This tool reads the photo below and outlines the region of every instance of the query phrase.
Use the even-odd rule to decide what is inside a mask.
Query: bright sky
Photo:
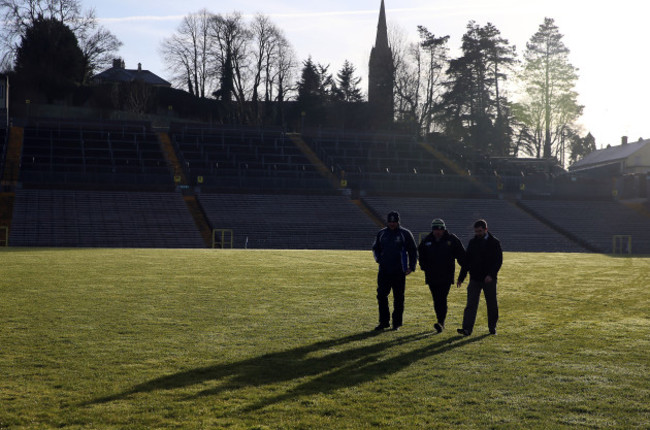
[[[621,136],[627,135],[632,143],[641,137],[650,138],[650,82],[648,78],[650,33],[647,28],[646,5],[638,0],[619,0],[615,2],[597,2],[585,0],[458,0],[385,0],[388,25],[401,28],[414,42],[417,38],[417,26],[422,25],[437,36],[450,35],[451,56],[456,56],[468,22],[473,19],[481,26],[490,21],[501,31],[501,35],[515,45],[519,54],[523,54],[526,43],[546,17],[553,18],[570,53],[570,62],[579,69],[579,79],[576,89],[580,95],[579,100],[585,107],[580,123],[585,135],[588,130],[594,135],[598,148],[620,144]],[[168,75],[159,52],[160,42],[174,32],[184,16],[204,8],[213,13],[228,14],[238,10],[247,18],[257,13],[267,15],[285,34],[293,46],[301,63],[310,55],[316,63],[330,64],[330,72],[337,73],[346,58],[355,66],[365,92],[367,88],[367,62],[375,38],[380,0],[329,0],[318,2],[299,0],[239,0],[235,2],[209,2],[205,0],[139,0],[96,0],[92,4],[100,21],[124,43],[119,54],[125,60],[127,68],[137,68],[137,64],[167,79]],[[87,8],[91,2],[83,2]]]

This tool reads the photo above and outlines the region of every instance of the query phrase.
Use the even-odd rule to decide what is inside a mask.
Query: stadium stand
[[[171,124],[170,137],[176,149],[179,159],[191,184],[201,183],[202,188],[216,190],[251,189],[278,190],[327,189],[328,183],[288,137],[279,129],[263,129],[240,127],[206,127],[178,124]]]
[[[504,167],[502,162],[499,167],[488,158],[473,154],[471,158],[460,152],[454,152],[443,146],[435,146],[431,143],[419,143],[413,136],[384,134],[360,133],[320,130],[303,137],[313,150],[337,176],[346,178],[351,189],[361,189],[369,193],[402,194],[406,191],[414,195],[467,195],[496,196],[499,192],[518,190],[522,180],[522,169],[516,170]]]
[[[6,143],[8,132],[7,134],[7,129],[3,127],[0,127],[0,179],[3,175],[5,162],[6,150]]]
[[[148,123],[107,121],[99,122],[73,122],[40,120],[31,122],[24,130],[23,150],[21,164],[21,182],[31,184],[73,184],[77,183],[106,184],[173,185],[173,172],[164,157],[156,134],[152,132]]]
[[[85,191],[73,190],[49,190],[23,189],[16,192],[10,242],[11,246],[84,247],[201,248],[205,245],[180,194],[172,192]]]
[[[374,236],[378,230],[377,226],[356,206],[346,196],[316,195],[221,194],[201,194],[200,200],[212,226],[221,229],[233,229],[235,248],[308,249],[370,249]]]
[[[353,187],[358,187],[370,191],[395,191],[408,187],[414,191],[422,191],[422,184],[430,190],[433,184],[444,180],[445,165],[428,152],[410,136],[400,136],[381,134],[355,133],[330,133],[322,132],[316,135],[310,135],[304,139],[325,164],[338,176],[345,176]]]
[[[430,233],[430,224],[433,218],[441,218],[445,220],[449,231],[457,235],[465,246],[473,234],[473,222],[480,218],[486,219],[490,231],[501,240],[504,251],[523,252],[585,252],[584,248],[555,231],[507,201],[496,199],[458,199],[399,197],[367,197],[363,199],[377,214],[386,214],[393,209],[400,212],[403,225],[411,230],[417,240],[420,233]]]
[[[648,217],[642,215],[616,201],[524,200],[520,204],[562,229],[567,231],[590,244],[602,253],[612,253],[612,235],[627,235],[632,236],[632,249],[634,253],[650,254],[650,234],[648,234]]]
[[[442,217],[465,244],[472,235],[472,222],[483,216],[508,251],[539,252],[612,252],[612,235],[632,236],[632,252],[650,254],[650,238],[645,227],[649,217],[613,201],[610,195],[595,200],[576,179],[563,182],[548,160],[511,160],[449,153],[449,149],[419,143],[407,136],[316,131],[307,135],[289,135],[278,129],[180,124],[154,132],[147,122],[53,120],[31,119],[25,127],[12,128],[11,141],[0,134],[4,166],[12,165],[3,176],[3,185],[13,201],[9,242],[14,246],[164,247],[193,248],[209,246],[211,229],[233,229],[235,248],[342,249],[368,249],[378,228],[373,219],[383,219],[389,210],[400,210],[404,225],[417,235],[429,232],[432,217]],[[346,179],[348,190],[333,196],[334,189],[347,187],[338,179]],[[550,200],[549,183],[558,189],[551,192],[564,200]]]

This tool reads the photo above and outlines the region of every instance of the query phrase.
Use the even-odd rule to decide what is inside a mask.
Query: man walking
[[[378,232],[372,248],[375,261],[379,264],[377,296],[379,311],[379,325],[374,329],[379,331],[390,327],[390,314],[388,296],[392,289],[393,293],[394,308],[392,316],[393,330],[398,330],[402,325],[404,307],[405,277],[415,270],[417,259],[417,248],[412,233],[399,225],[399,212],[391,211],[387,217],[387,226]]]
[[[465,336],[471,335],[474,325],[482,289],[486,300],[489,332],[495,336],[498,317],[497,292],[497,274],[501,267],[503,258],[501,246],[499,240],[488,232],[487,222],[481,218],[474,223],[474,229],[475,237],[470,240],[467,248],[465,262],[460,272],[457,285],[460,287],[469,270],[470,279],[467,289],[467,303],[465,308],[462,327],[456,331]]]
[[[443,331],[448,309],[447,299],[451,286],[454,282],[456,260],[461,266],[464,264],[465,250],[457,236],[447,231],[445,223],[442,219],[434,219],[431,224],[432,232],[423,239],[418,247],[418,252],[420,267],[425,273],[425,281],[431,291],[437,322],[433,325],[438,334]]]

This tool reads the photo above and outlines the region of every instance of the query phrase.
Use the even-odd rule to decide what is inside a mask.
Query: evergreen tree
[[[310,56],[303,64],[300,81],[298,83],[298,102],[304,106],[312,106],[318,104],[321,98],[321,81],[317,66]]]
[[[596,144],[595,139],[591,133],[588,133],[584,138],[580,138],[577,134],[573,134],[570,139],[570,164],[577,162],[585,156],[595,151],[596,151]]]
[[[15,69],[18,80],[36,89],[47,98],[48,103],[66,96],[78,85],[83,82],[86,66],[85,57],[78,44],[77,39],[71,29],[60,21],[52,18],[41,18],[35,20],[22,37],[21,43],[17,51]]]
[[[537,157],[543,156],[545,158],[558,155],[560,141],[562,136],[562,131],[571,126],[581,116],[583,107],[577,103],[577,93],[574,89],[578,77],[576,68],[570,64],[568,58],[569,50],[562,41],[563,36],[551,18],[545,18],[544,22],[528,42],[524,57],[525,61],[522,77],[527,97],[527,101],[523,103],[526,108],[526,117],[541,120],[526,125],[534,130],[534,134],[539,138],[535,143]]]
[[[233,72],[232,57],[230,53],[226,53],[226,58],[224,63],[222,67],[220,81],[220,89],[214,94],[219,98],[224,101],[230,102],[232,99],[234,90],[233,79]]]
[[[359,102],[363,101],[363,97],[361,89],[358,87],[361,81],[361,77],[354,77],[355,67],[346,59],[342,68],[337,74],[337,87],[338,91],[334,98],[346,102]]]
[[[508,155],[511,144],[508,101],[501,91],[501,83],[507,79],[507,69],[515,60],[514,48],[510,47],[507,40],[500,37],[500,33],[490,22],[483,28],[471,20],[463,37],[462,49],[463,55],[456,59],[451,60],[447,71],[448,79],[446,83],[447,89],[437,107],[437,118],[444,126],[445,132],[451,137],[471,148],[487,154],[498,155]]]

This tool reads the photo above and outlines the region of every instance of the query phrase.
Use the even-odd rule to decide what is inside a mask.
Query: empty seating
[[[480,218],[486,219],[489,229],[501,240],[504,251],[525,252],[582,252],[586,250],[507,201],[495,199],[451,199],[429,198],[370,197],[364,199],[378,214],[386,214],[393,209],[400,212],[404,226],[412,230],[417,241],[419,235],[430,232],[431,219],[440,218],[445,220],[449,231],[457,235],[465,246],[473,234],[473,222]]]
[[[530,200],[521,202],[532,211],[597,248],[600,252],[609,253],[613,252],[613,235],[625,235],[632,236],[632,249],[634,253],[650,254],[650,235],[648,228],[648,218],[634,211],[615,201],[584,201],[544,200]]]
[[[178,124],[171,127],[170,135],[187,176],[194,183],[200,176],[203,186],[223,189],[230,188],[281,189],[327,188],[327,183],[309,161],[281,130],[238,127],[198,127]]]
[[[21,164],[21,181],[27,183],[57,183],[76,184],[80,183],[157,184],[172,185],[172,172],[161,150],[157,137],[145,123],[129,123],[101,122],[97,123],[45,122],[38,122],[25,128]]]
[[[199,248],[205,246],[185,203],[178,193],[144,192],[124,192],[52,190],[23,189],[18,191],[15,198],[13,220],[10,235],[10,245],[15,246],[81,247],[130,247]]]
[[[239,248],[246,247],[250,248],[331,249],[370,249],[377,229],[376,225],[367,218],[347,197],[326,195],[284,195],[202,194],[199,199],[213,227],[221,229],[232,229],[234,234],[234,246]]]

